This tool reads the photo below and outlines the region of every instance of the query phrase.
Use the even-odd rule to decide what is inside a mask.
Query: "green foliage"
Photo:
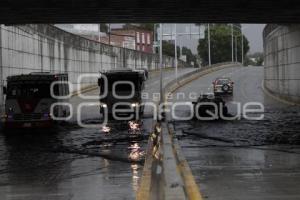
[[[153,31],[154,29],[154,23],[142,23],[136,24],[138,23],[133,24],[131,23],[125,23],[123,26],[124,29],[128,28],[132,28],[134,27],[144,29],[149,31]]]
[[[168,41],[163,41],[163,45],[162,43],[163,48],[162,50],[164,55],[166,55],[170,56],[175,57],[175,45],[172,43]],[[177,47],[177,57],[179,57],[180,52],[180,48],[178,45]]]
[[[210,26],[211,51],[211,60],[212,64],[222,62],[231,61],[232,59],[232,53],[231,32],[231,28],[229,25],[223,24],[216,24]],[[197,49],[203,65],[207,65],[208,63],[208,32],[206,28],[205,34],[205,38],[199,40],[198,48]],[[237,58],[240,63],[242,59],[241,52],[241,33],[239,29],[234,28],[234,36],[237,36]],[[249,43],[246,37],[243,34],[244,44],[244,56],[246,55],[249,50]],[[235,47],[235,39],[234,41],[234,49]],[[234,61],[235,59],[235,55],[234,56]],[[235,49],[234,52],[235,53]]]
[[[143,24],[139,24],[139,27],[149,31],[154,31],[154,23],[141,23]]]
[[[264,61],[264,54],[260,52],[255,52],[257,53],[247,55],[247,59],[245,61],[245,65],[251,65],[258,66],[262,66]]]
[[[197,64],[197,59],[196,55],[194,55],[190,49],[186,47],[182,47],[182,55],[186,55],[186,60],[188,64],[191,64],[191,62],[194,62],[194,64]]]
[[[100,23],[100,28],[101,30],[99,31],[106,33],[108,33],[108,25],[104,23]]]

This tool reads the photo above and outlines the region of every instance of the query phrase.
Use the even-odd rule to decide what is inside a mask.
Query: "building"
[[[123,35],[124,39],[123,41],[127,46],[128,42],[134,39],[135,43],[135,50],[142,51],[148,53],[153,53],[153,32],[149,30],[144,29],[134,26],[130,26],[130,27],[114,29],[112,29],[111,34],[116,36],[117,35]],[[131,40],[129,38],[130,36]],[[125,45],[122,46],[125,47]]]
[[[131,25],[127,26],[124,28],[112,28],[109,34],[99,33],[99,24],[57,24],[56,26],[67,31],[81,36],[92,40],[101,41],[103,43],[125,48],[133,49],[138,51],[142,51],[148,53],[153,53],[153,32],[150,30],[143,29],[137,26]]]

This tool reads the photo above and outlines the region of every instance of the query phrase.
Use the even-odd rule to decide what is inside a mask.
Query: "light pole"
[[[210,39],[210,24],[208,24],[208,55],[209,59],[208,57],[209,61],[209,66],[211,66],[211,54]]]
[[[157,44],[156,43],[156,25],[154,22],[153,29],[153,43]],[[153,45],[153,53],[156,54],[156,46]]]
[[[99,38],[99,42],[101,42],[101,24],[99,24],[99,37],[98,35]]]
[[[241,62],[243,66],[244,64],[244,44],[243,29],[249,28],[247,26],[245,27],[239,26],[241,27],[239,27],[235,25],[236,27],[240,28],[241,34],[240,32],[241,40],[241,55],[242,53],[241,58],[242,59]],[[231,29],[233,26],[233,24],[231,24]],[[233,34],[232,35],[233,37]],[[233,44],[232,45],[233,47]]]
[[[235,62],[237,62],[237,36],[235,36]]]
[[[178,74],[178,65],[177,50],[177,27],[175,23],[175,35],[174,33],[175,37],[175,43],[174,41],[175,47],[175,74],[176,80],[177,82]]]
[[[233,44],[233,24],[231,24],[231,39],[232,53],[232,62],[234,62],[234,52],[233,47],[234,49]]]
[[[111,32],[110,25],[109,23],[108,27],[109,39],[108,43],[110,46],[111,34],[110,36]]]
[[[241,46],[242,50],[241,49],[242,53],[242,66],[244,66],[244,40],[243,33],[243,29],[241,26],[241,44],[242,42]]]
[[[162,60],[162,48],[163,32],[163,24],[160,23],[160,47],[159,52],[160,68],[160,104],[161,104],[163,100],[162,96],[163,94],[162,83],[163,85],[162,80],[162,69],[163,65]]]

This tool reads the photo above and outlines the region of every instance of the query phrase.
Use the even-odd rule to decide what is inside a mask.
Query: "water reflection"
[[[5,185],[8,191],[14,191],[14,193],[7,193],[7,195],[20,195],[20,198],[28,193],[34,193],[38,196],[43,196],[49,193],[56,193],[60,190],[61,176],[57,176],[62,174],[66,177],[70,176],[71,167],[71,163],[76,156],[72,156],[67,154],[58,153],[54,150],[62,147],[62,141],[58,138],[58,134],[47,134],[41,131],[40,132],[19,134],[11,134],[3,135],[4,143],[6,151],[1,153],[4,159],[1,159],[0,164],[5,169],[5,173],[1,175],[0,184]],[[19,194],[18,191],[23,191]]]
[[[138,191],[139,183],[140,178],[139,171],[138,171],[140,167],[138,166],[140,165],[135,164],[131,164],[132,174],[132,181],[133,191],[136,193]]]
[[[135,142],[134,142],[127,148],[130,150],[128,158],[133,161],[141,161],[143,158],[145,153],[141,148],[139,144]]]

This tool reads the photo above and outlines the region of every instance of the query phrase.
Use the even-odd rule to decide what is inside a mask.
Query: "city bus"
[[[117,116],[127,116],[135,119],[139,119],[143,114],[144,109],[144,105],[142,105],[142,91],[144,88],[144,75],[139,72],[129,69],[122,69],[118,70],[113,70],[102,73],[100,78],[98,79],[98,83],[100,90],[100,113],[105,116],[105,109],[107,114],[108,119],[114,119],[114,113],[116,117]]]
[[[51,113],[51,104],[68,100],[57,98],[57,96],[69,96],[68,74],[58,74],[39,72],[35,73],[16,75],[7,77],[7,85],[4,89],[5,99],[5,109],[4,128],[5,130],[13,128],[42,128],[53,127],[54,123],[53,116],[58,117],[65,117],[69,115],[69,108],[66,106],[53,106],[53,113]],[[52,88],[53,94],[51,94],[51,85],[53,84]]]

